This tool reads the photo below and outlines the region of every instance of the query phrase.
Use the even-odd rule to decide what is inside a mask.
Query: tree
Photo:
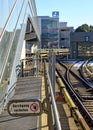
[[[90,27],[90,32],[93,32],[93,26],[91,24]]]
[[[93,32],[93,26],[92,25],[88,26],[87,24],[84,24],[82,25],[77,28],[76,28],[75,32]]]

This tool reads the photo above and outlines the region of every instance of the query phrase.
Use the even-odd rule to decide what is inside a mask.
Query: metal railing
[[[46,100],[47,106],[48,120],[49,130],[62,130],[61,127],[61,126],[58,114],[57,109],[57,108],[54,96],[53,90],[53,86],[52,86],[50,78],[49,73],[47,69],[46,63],[44,60],[44,74],[45,82],[45,86]]]
[[[21,47],[19,44],[21,43],[21,44],[23,43],[25,32],[24,30],[23,32],[23,26],[25,30],[26,29],[25,26],[26,26],[28,17],[30,17],[32,19],[31,23],[33,26],[34,31],[35,31],[36,35],[34,35],[33,33],[32,39],[37,37],[35,36],[38,35],[38,39],[40,39],[39,32],[37,16],[35,2],[34,0],[15,0],[13,7],[12,6],[11,10],[8,15],[9,15],[2,30],[2,33],[0,35],[0,82],[1,82],[11,76],[11,73],[14,67],[14,60],[17,59],[18,59],[18,61],[16,60],[18,63],[20,58],[19,55],[22,48],[22,44]],[[19,51],[19,52],[17,51],[18,49]],[[20,46],[20,48],[18,47]]]
[[[7,93],[7,88],[9,80],[8,82],[8,80],[4,80],[0,85],[0,114],[2,110],[5,102],[5,100]]]

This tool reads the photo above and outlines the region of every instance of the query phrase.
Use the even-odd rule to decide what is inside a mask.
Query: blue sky
[[[52,16],[52,11],[59,11],[59,15],[60,21],[67,22],[68,22],[68,26],[74,26],[74,28],[75,28],[83,24],[93,25],[93,0],[34,0],[36,1],[37,13],[40,16]]]

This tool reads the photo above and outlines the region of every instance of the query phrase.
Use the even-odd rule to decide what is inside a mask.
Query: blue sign
[[[52,17],[60,18],[59,17],[59,12],[57,11],[53,11],[52,13]]]

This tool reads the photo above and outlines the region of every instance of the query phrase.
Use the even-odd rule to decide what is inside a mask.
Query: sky
[[[70,26],[73,26],[74,28],[78,28],[77,27],[82,25],[83,24],[93,25],[93,0],[34,0],[36,1],[37,13],[38,16],[50,16],[50,17],[52,16],[52,12],[55,11],[59,11],[59,21],[65,22],[69,23],[66,25]]]

